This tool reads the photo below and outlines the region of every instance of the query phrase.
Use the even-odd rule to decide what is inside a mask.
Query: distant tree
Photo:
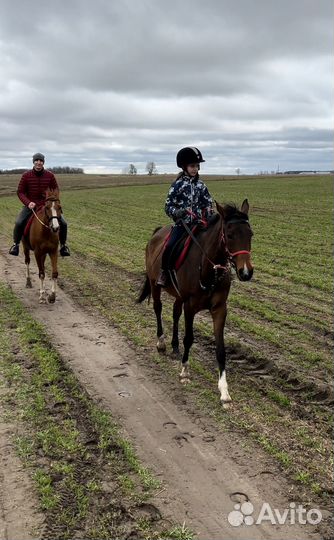
[[[148,173],[148,175],[152,175],[157,173],[157,169],[155,164],[152,160],[152,162],[148,162],[146,166],[146,169]]]
[[[136,175],[137,173],[137,169],[134,164],[130,164],[128,168],[128,174],[131,175]]]
[[[236,168],[236,174],[239,175],[240,173],[240,168]]]
[[[48,171],[49,170],[55,174],[84,174],[84,170],[82,168],[65,166],[56,166],[54,167],[48,167]],[[25,172],[26,172],[27,168],[20,168],[16,169],[10,169],[0,170],[0,174],[21,174]]]
[[[0,170],[0,174],[22,174],[28,169],[26,168],[18,168],[16,169],[2,169]]]
[[[82,168],[66,166],[54,166],[47,169],[49,170],[55,174],[84,174],[84,170]]]

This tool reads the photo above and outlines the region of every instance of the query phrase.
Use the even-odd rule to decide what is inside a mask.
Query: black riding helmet
[[[196,163],[201,163],[205,161],[202,156],[201,152],[195,147],[183,147],[177,154],[176,158],[177,166],[183,169],[185,169],[189,164]]]

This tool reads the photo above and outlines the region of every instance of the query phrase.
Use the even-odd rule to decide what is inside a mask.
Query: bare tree
[[[128,168],[128,174],[131,175],[136,175],[137,173],[137,169],[134,164],[130,164]]]
[[[236,168],[236,174],[239,175],[240,173],[240,168]]]
[[[148,162],[146,166],[146,169],[148,173],[148,175],[152,175],[157,173],[157,169],[155,164],[152,160],[152,162]]]

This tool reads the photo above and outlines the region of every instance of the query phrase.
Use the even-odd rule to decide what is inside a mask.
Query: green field
[[[195,320],[195,344],[192,352],[193,382],[187,392],[196,397],[198,407],[215,417],[222,429],[232,426],[255,440],[279,461],[290,478],[298,483],[301,491],[327,499],[331,490],[330,437],[330,419],[332,364],[332,329],[331,196],[331,176],[298,177],[211,178],[206,182],[214,198],[220,202],[235,202],[239,205],[246,196],[251,205],[250,218],[254,233],[252,251],[255,273],[252,282],[242,284],[235,279],[230,294],[226,338],[229,356],[228,373],[230,392],[235,404],[231,412],[222,412],[219,407],[211,322],[205,312]],[[152,184],[142,185],[150,180],[147,176],[140,178],[58,178],[64,187],[61,199],[65,217],[69,225],[69,243],[73,256],[60,264],[61,282],[81,304],[96,310],[121,330],[136,347],[147,352],[148,360],[177,383],[178,368],[168,355],[163,359],[155,353],[155,319],[151,305],[134,305],[143,274],[145,244],[156,226],[169,222],[162,209],[171,177],[151,178]],[[0,223],[2,244],[10,245],[12,226],[20,205],[16,196],[4,196],[14,190],[14,180],[10,178],[2,188]],[[166,298],[164,313],[167,335],[171,337],[171,302]]]

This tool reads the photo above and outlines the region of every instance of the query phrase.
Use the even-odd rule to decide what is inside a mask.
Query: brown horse
[[[34,215],[28,233],[23,236],[23,245],[25,257],[26,271],[26,287],[31,288],[30,267],[30,251],[34,252],[39,271],[40,285],[40,290],[39,303],[54,303],[56,298],[56,292],[58,273],[57,267],[59,236],[59,220],[62,211],[60,203],[58,190],[48,190],[45,195],[45,204],[38,208],[36,212],[33,210]],[[44,287],[45,271],[45,260],[47,255],[50,256],[52,269],[52,287],[51,294],[47,295]]]
[[[193,322],[195,314],[208,308],[213,320],[217,359],[219,371],[218,387],[220,391],[222,404],[226,408],[231,400],[228,390],[225,368],[226,358],[224,342],[224,329],[227,312],[227,302],[231,281],[231,267],[234,267],[240,281],[249,281],[253,276],[253,267],[251,261],[251,241],[252,233],[248,218],[249,206],[247,199],[244,199],[240,210],[234,205],[221,205],[216,202],[218,214],[214,214],[208,227],[200,232],[194,239],[184,262],[177,272],[171,272],[171,283],[165,290],[175,298],[173,309],[173,329],[172,346],[174,354],[179,354],[178,324],[183,308],[185,320],[184,352],[182,359],[181,381],[186,382],[189,377],[188,359],[190,349],[194,339],[193,332]],[[137,302],[141,302],[152,295],[157,322],[158,352],[165,352],[166,348],[162,322],[161,287],[155,284],[160,271],[162,252],[166,236],[170,230],[170,225],[156,230],[146,247],[146,278]]]

